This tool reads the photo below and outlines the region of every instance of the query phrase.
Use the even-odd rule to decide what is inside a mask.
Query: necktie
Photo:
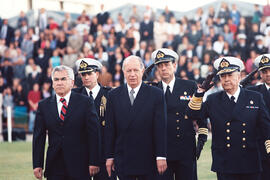
[[[165,94],[165,99],[167,104],[171,95],[170,86],[167,86]]]
[[[130,97],[130,101],[132,106],[134,102],[135,97],[134,99],[134,93],[135,93],[134,89],[131,89],[129,97]]]
[[[91,91],[90,90],[89,96],[94,100],[93,96],[93,92]]]
[[[233,96],[231,96],[231,99],[230,99],[233,105],[235,105],[236,104],[235,99],[235,97]]]
[[[61,109],[60,118],[63,122],[64,121],[67,109],[67,107],[66,100],[63,98],[61,98],[60,101],[61,101],[63,105]]]

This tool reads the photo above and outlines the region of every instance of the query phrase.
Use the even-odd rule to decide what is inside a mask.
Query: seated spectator
[[[110,72],[109,74],[107,67],[104,65],[103,64],[101,71],[101,72],[98,78],[98,82],[103,86],[107,86],[112,87],[113,83],[112,85],[112,76]]]
[[[8,58],[4,58],[4,60],[1,67],[1,74],[4,79],[5,83],[7,86],[11,86],[12,85],[13,75],[14,75],[13,70],[12,64]]]
[[[29,119],[28,132],[30,133],[34,132],[33,131],[35,121],[36,113],[38,107],[38,103],[41,99],[41,94],[39,89],[39,85],[40,84],[36,83],[33,85],[33,89],[30,91],[29,91],[28,95],[29,111]]]
[[[83,20],[86,24],[90,25],[90,19],[86,12],[86,10],[83,10],[81,14],[77,19],[77,24],[83,23],[82,22]]]
[[[42,70],[41,70],[40,66],[36,65],[34,60],[33,58],[29,58],[28,61],[28,63],[25,67],[25,75],[27,78],[29,74],[33,72],[37,73],[41,73]]]
[[[21,53],[21,49],[17,48],[17,56],[13,58],[13,62],[14,76],[16,78],[24,79],[25,77],[25,69],[26,57]]]
[[[258,55],[255,50],[251,50],[250,53],[250,58],[248,59],[247,60],[245,64],[245,71],[248,73],[252,72],[256,67],[254,64],[255,59]]]
[[[11,88],[9,86],[7,87],[6,87],[3,93],[3,107],[4,111],[3,115],[6,120],[7,117],[7,107],[11,107],[12,110],[14,106],[13,99],[14,99]]]
[[[44,82],[42,86],[41,93],[41,98],[43,99],[47,98],[51,96],[51,83],[49,82]]]
[[[124,79],[122,69],[121,71],[121,66],[118,62],[116,65],[115,63],[115,70],[112,76],[113,76],[112,80],[113,82],[118,81],[122,84]]]
[[[26,96],[25,92],[26,93],[23,88],[21,84],[20,83],[17,87],[17,88],[14,92],[14,99],[13,99],[15,107],[16,106],[26,106],[27,104],[27,100]]]
[[[0,78],[0,93],[3,93],[5,88],[6,88],[5,84],[4,83],[4,79],[1,75]]]
[[[149,67],[152,63],[153,65],[153,60],[151,58],[151,53],[147,51],[144,56],[143,61],[145,68]]]
[[[75,51],[74,51],[72,47],[68,46],[67,49],[67,54],[66,54],[63,56],[62,65],[65,65],[73,69],[75,69],[75,62],[77,59],[77,55]]]
[[[53,56],[50,58],[49,62],[49,66],[53,68],[57,66],[61,65],[62,62],[60,61],[62,61],[60,56],[59,55],[58,50],[54,50],[53,52]]]

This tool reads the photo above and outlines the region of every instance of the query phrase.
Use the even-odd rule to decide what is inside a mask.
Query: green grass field
[[[33,175],[32,168],[32,162],[31,148],[32,144],[29,142],[15,142],[11,144],[7,143],[0,143],[0,180],[33,180],[35,179]],[[215,174],[214,173],[210,171],[211,163],[210,141],[208,141],[205,146],[200,158],[198,162],[198,179],[201,180],[215,180],[216,178]]]

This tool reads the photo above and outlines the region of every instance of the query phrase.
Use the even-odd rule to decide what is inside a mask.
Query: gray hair
[[[140,68],[143,69],[144,69],[144,64],[141,58],[137,56],[133,55],[129,56],[128,57],[124,59],[122,67],[123,72],[124,70],[124,68],[127,63],[132,60],[132,61],[137,60],[140,64]]]
[[[66,71],[68,73],[68,77],[72,80],[74,80],[74,74],[73,69],[69,67],[64,65],[59,65],[61,66],[56,66],[52,71],[52,81],[53,79],[54,73],[57,72],[62,71]]]

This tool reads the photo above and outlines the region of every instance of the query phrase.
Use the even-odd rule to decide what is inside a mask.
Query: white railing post
[[[7,122],[8,136],[8,142],[11,143],[12,141],[12,113],[11,115],[12,111],[11,106],[8,106],[7,109]]]
[[[2,93],[0,93],[0,135],[1,135],[3,131],[2,127],[3,129],[2,115],[3,111],[2,111],[3,97]]]

